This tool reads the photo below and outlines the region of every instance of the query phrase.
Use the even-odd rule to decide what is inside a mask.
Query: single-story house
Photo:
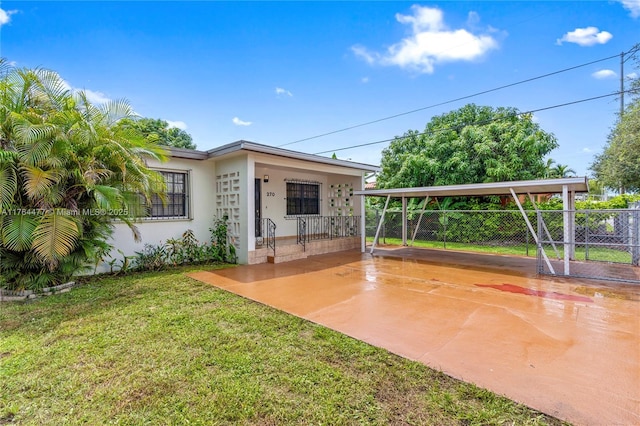
[[[130,230],[123,222],[115,225],[112,258],[119,258],[118,249],[128,256],[143,250],[145,244],[157,245],[173,238],[179,238],[189,228],[200,242],[210,241],[210,230],[216,218],[228,218],[229,241],[235,246],[238,262],[244,264],[286,261],[305,257],[310,254],[317,254],[360,247],[364,236],[364,197],[354,197],[353,193],[364,188],[366,175],[379,170],[377,166],[324,157],[241,140],[207,151],[170,148],[170,161],[162,163],[149,160],[148,165],[162,174],[167,186],[167,203],[154,203],[149,216],[136,223],[143,240],[136,243]]]

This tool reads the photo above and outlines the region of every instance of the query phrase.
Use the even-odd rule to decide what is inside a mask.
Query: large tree
[[[401,137],[396,137],[382,153],[382,171],[377,181],[380,188],[411,187],[522,180],[544,177],[547,169],[544,157],[558,145],[554,135],[543,131],[530,114],[521,114],[514,108],[495,108],[470,104],[457,110],[432,118],[423,132],[409,131]]]
[[[640,191],[640,76],[630,80],[627,86],[631,100],[619,117],[613,129],[609,135],[607,143],[602,153],[598,154],[591,166],[597,179],[606,187],[623,192],[630,191],[636,192]],[[640,43],[632,49],[630,58],[635,61],[636,69],[640,68]]]
[[[145,158],[165,159],[164,151],[131,130],[117,126],[119,120],[134,116],[132,109],[125,101],[114,101],[98,106],[91,104],[83,92],[74,94],[67,90],[63,80],[54,72],[42,69],[16,69],[0,61],[0,270],[5,285],[11,288],[37,288],[61,282],[108,250],[107,239],[111,233],[113,219],[123,220],[137,233],[133,220],[154,194],[163,192],[161,176],[146,167]]]
[[[640,98],[637,98],[628,106],[610,134],[607,145],[602,153],[597,156],[591,168],[595,173],[596,178],[606,187],[623,192],[630,191],[635,192],[640,191]]]
[[[192,149],[196,149],[196,145],[193,143],[191,135],[185,131],[175,127],[171,127],[167,121],[159,119],[145,118],[128,118],[120,121],[118,125],[124,128],[130,128],[140,132],[149,142],[165,146]]]

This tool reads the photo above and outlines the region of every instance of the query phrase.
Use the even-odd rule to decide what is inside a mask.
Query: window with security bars
[[[320,212],[320,184],[304,183],[288,182],[286,187],[287,191],[287,196],[286,200],[287,204],[287,215],[318,215]]]
[[[184,172],[178,172],[158,171],[165,181],[166,189],[166,203],[163,203],[160,197],[155,194],[152,198],[152,202],[150,214],[151,218],[188,218],[188,173]]]

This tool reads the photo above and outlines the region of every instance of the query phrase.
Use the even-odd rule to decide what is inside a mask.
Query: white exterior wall
[[[214,191],[215,209],[210,210],[219,218],[226,214],[229,219],[229,233],[235,246],[239,264],[248,263],[249,240],[249,215],[249,202],[253,197],[253,177],[249,179],[247,153],[239,153],[238,155],[228,158],[216,160],[215,186],[210,187]],[[253,169],[250,174],[253,175]]]
[[[191,229],[200,242],[210,241],[210,232],[214,219],[229,215],[229,231],[240,264],[249,263],[249,251],[255,251],[255,201],[254,192],[255,178],[263,179],[265,175],[269,175],[269,182],[261,183],[262,218],[271,218],[277,225],[276,236],[281,237],[296,235],[297,222],[294,217],[286,219],[286,179],[320,182],[321,186],[320,216],[337,215],[336,207],[331,207],[330,200],[336,197],[330,185],[353,185],[354,190],[363,189],[364,171],[253,152],[241,151],[227,156],[205,160],[171,158],[167,163],[149,162],[150,167],[160,170],[189,172],[189,219],[144,219],[136,224],[142,236],[141,242],[135,242],[131,230],[123,223],[117,223],[110,243],[114,246],[110,258],[123,259],[118,249],[129,257],[142,250],[145,244],[159,245],[172,238],[180,238],[186,230]],[[349,197],[353,215],[362,215],[362,197]],[[109,266],[105,263],[98,267],[98,272],[108,272]],[[348,215],[351,210],[342,210],[341,215]]]
[[[297,222],[294,217],[286,218],[286,179],[293,180],[319,182],[321,186],[320,191],[320,216],[332,216],[337,214],[337,209],[330,206],[330,201],[333,196],[331,185],[339,185],[352,184],[355,191],[362,189],[362,185],[364,173],[362,171],[340,167],[259,154],[253,154],[249,156],[255,164],[255,178],[259,178],[263,181],[261,187],[262,217],[272,219],[277,225],[276,233],[277,237],[290,236],[295,236],[297,232]],[[361,209],[362,197],[349,197],[353,207],[353,215],[360,215]],[[255,201],[252,195],[249,200],[250,204],[251,219],[250,223],[255,223]],[[269,182],[264,182],[264,175],[269,175]],[[348,210],[342,210],[343,215],[348,215]],[[250,184],[253,189],[253,176]],[[254,244],[256,239],[252,238]],[[254,194],[252,189],[250,194]],[[254,232],[250,232],[252,237]]]
[[[189,219],[144,219],[136,223],[143,239],[139,242],[135,241],[132,232],[125,223],[116,223],[110,242],[114,247],[110,254],[111,258],[122,260],[123,255],[116,250],[120,249],[127,256],[135,255],[135,252],[142,251],[145,244],[158,245],[172,238],[179,238],[186,230],[191,229],[200,242],[210,241],[210,233],[209,229],[213,224],[215,205],[214,189],[215,171],[215,163],[210,160],[203,161],[172,158],[165,164],[149,160],[149,167],[158,170],[189,172]],[[98,272],[108,272],[110,268],[107,263],[98,266]],[[110,261],[109,256],[105,260]]]

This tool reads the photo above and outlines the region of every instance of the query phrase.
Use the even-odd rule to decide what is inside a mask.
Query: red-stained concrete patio
[[[535,277],[530,259],[413,249],[377,251],[376,257],[352,251],[312,257],[304,260],[278,264],[263,264],[189,274],[194,278],[320,324],[440,370],[450,375],[491,390],[544,412],[577,424],[592,425],[640,425],[640,286]]]

